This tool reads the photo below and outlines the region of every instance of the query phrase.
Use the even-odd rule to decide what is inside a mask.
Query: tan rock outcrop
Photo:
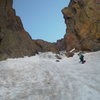
[[[71,0],[68,7],[64,8],[62,11],[63,14],[65,19],[65,24],[66,22],[67,28],[66,33],[64,39],[67,52],[68,51],[69,51],[74,48],[79,49],[77,50],[83,49],[81,50],[86,50],[91,51],[100,50],[100,0]]]

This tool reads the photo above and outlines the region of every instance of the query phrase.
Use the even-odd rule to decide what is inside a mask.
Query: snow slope
[[[50,53],[41,53],[38,55],[30,57],[27,57],[15,59],[10,59],[3,61],[0,62],[0,100],[100,100],[100,51],[96,52],[90,53],[85,54],[86,63],[84,64],[79,63],[79,59],[77,55],[77,54],[73,57],[72,58],[68,58],[63,55],[61,60],[59,61],[61,62],[56,62],[57,58],[54,56],[56,55],[49,52]]]

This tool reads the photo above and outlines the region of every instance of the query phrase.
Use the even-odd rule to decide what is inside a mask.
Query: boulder
[[[67,52],[66,55],[68,57],[73,57],[74,55],[74,53],[72,52]]]

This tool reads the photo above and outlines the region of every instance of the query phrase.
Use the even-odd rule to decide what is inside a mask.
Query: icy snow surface
[[[94,52],[85,54],[86,63],[84,64],[79,63],[79,59],[76,53],[73,58],[68,58],[63,55],[61,57],[63,58],[59,61],[61,62],[56,62],[57,58],[56,59],[55,54],[48,52],[50,53],[41,53],[38,55],[30,57],[27,57],[15,59],[10,59],[3,61],[0,62],[0,100],[100,100],[100,51],[98,52]]]

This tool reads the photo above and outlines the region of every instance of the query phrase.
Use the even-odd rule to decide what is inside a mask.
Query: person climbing
[[[84,55],[81,53],[78,54],[81,64],[82,63],[83,65],[86,61],[84,59]]]

